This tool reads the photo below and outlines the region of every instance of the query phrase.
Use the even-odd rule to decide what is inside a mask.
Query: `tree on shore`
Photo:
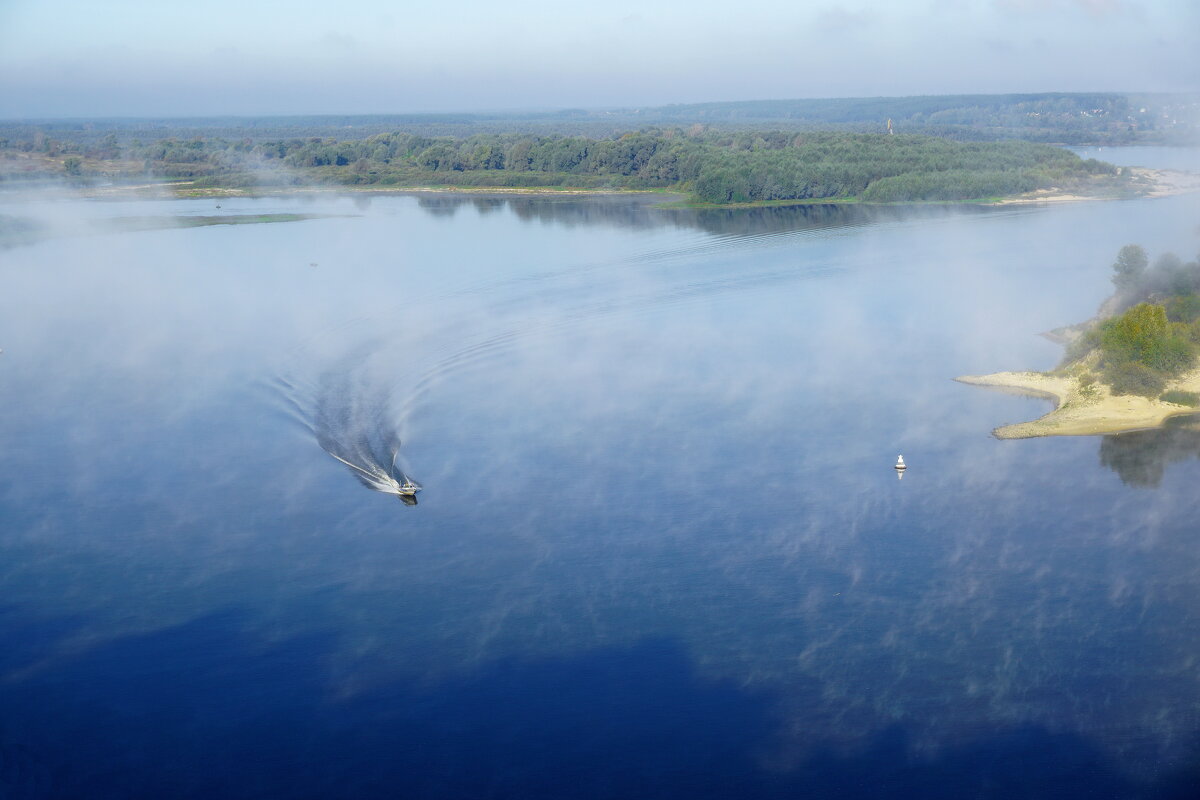
[[[1133,244],[1122,247],[1113,266],[1114,273],[1112,280],[1118,291],[1123,292],[1138,285],[1148,265],[1148,258],[1146,252],[1141,246]]]

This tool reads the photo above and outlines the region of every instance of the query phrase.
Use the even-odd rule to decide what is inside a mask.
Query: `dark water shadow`
[[[1197,759],[1155,786],[1143,786],[1117,771],[1102,752],[1085,738],[1028,726],[988,732],[927,758],[914,756],[904,726],[889,727],[849,755],[832,747],[812,749],[791,772],[770,771],[759,760],[781,729],[772,694],[700,677],[682,647],[670,640],[652,640],[536,662],[508,658],[429,687],[397,682],[341,699],[328,666],[337,648],[332,634],[269,640],[249,634],[245,615],[228,611],[162,631],[129,636],[0,683],[0,797],[339,798],[730,798],[1179,798],[1196,796]]]
[[[1142,488],[1155,488],[1159,486],[1169,465],[1200,457],[1200,417],[1191,415],[1170,418],[1162,428],[1106,436],[1102,438],[1099,454],[1100,464],[1113,470],[1127,486]]]
[[[418,207],[435,217],[451,217],[461,209],[471,207],[482,215],[507,210],[523,222],[560,225],[565,227],[600,226],[640,230],[667,227],[695,230],[714,235],[745,237],[823,229],[852,227],[921,220],[936,220],[965,215],[978,216],[1028,212],[980,206],[877,206],[850,204],[821,204],[732,208],[699,208],[663,207],[663,197],[636,195],[614,196],[603,195],[556,197],[547,194],[531,197],[424,195],[417,197]]]

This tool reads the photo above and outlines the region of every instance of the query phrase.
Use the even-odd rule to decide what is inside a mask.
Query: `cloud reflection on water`
[[[959,742],[1033,729],[1025,739],[1118,760],[1123,781],[1188,750],[1195,719],[1194,597],[1200,566],[1191,538],[1193,460],[1178,462],[1154,492],[1128,490],[1096,462],[1096,440],[997,442],[986,435],[1006,415],[1028,414],[1030,401],[975,392],[948,379],[998,354],[1019,361],[1054,356],[1032,333],[1064,304],[1095,305],[1071,294],[1114,249],[1108,241],[1063,244],[1082,222],[1123,244],[1116,222],[1158,218],[1173,205],[901,215],[838,226],[791,209],[745,216],[746,236],[733,235],[738,216],[555,200],[455,201],[456,214],[431,217],[409,198],[375,198],[364,217],[238,230],[143,233],[92,245],[44,244],[18,255],[1,325],[22,335],[0,396],[23,415],[4,424],[14,448],[0,487],[8,530],[0,582],[18,610],[4,621],[8,707],[30,716],[65,675],[83,706],[104,706],[110,688],[78,677],[136,654],[164,664],[153,632],[177,628],[183,661],[196,642],[231,646],[234,674],[253,669],[255,651],[305,669],[273,708],[312,721],[313,709],[287,699],[317,688],[338,701],[328,725],[368,731],[373,707],[485,683],[506,665],[563,665],[562,678],[608,653],[615,664],[650,641],[669,641],[668,671],[703,700],[710,689],[748,713],[769,696],[773,722],[752,758],[777,770],[810,770],[885,753],[894,765],[954,763]],[[393,394],[395,422],[430,500],[411,510],[364,492],[250,384],[288,368],[315,382],[333,369],[350,400]],[[31,621],[75,616],[79,623],[55,634],[29,633]],[[898,446],[912,466],[901,484],[890,470]],[[54,355],[62,341],[75,343],[73,361]],[[51,299],[64,307],[53,321],[40,317]],[[1033,266],[1010,254],[1043,251]],[[72,481],[51,483],[69,462]],[[212,617],[235,603],[246,612]]]

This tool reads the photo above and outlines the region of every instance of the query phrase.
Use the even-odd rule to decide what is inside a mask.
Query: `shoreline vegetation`
[[[1028,371],[958,376],[956,381],[1053,400],[1055,408],[1036,420],[1000,426],[992,432],[999,439],[1015,439],[1047,436],[1111,434],[1158,427],[1175,417],[1200,413],[1200,260],[1186,263],[1171,253],[1162,254],[1151,267],[1145,252],[1139,245],[1126,245],[1113,265],[1116,292],[1102,304],[1094,319],[1043,334],[1066,347],[1063,361],[1056,370],[1045,372]]]
[[[1038,93],[773,100],[531,112],[118,119],[0,120],[0,188],[21,189],[52,181],[92,196],[164,193],[168,196],[211,197],[296,193],[304,191],[568,194],[647,192],[682,195],[671,202],[682,206],[729,207],[840,203],[1034,203],[1145,195],[1159,190],[1166,180],[1073,154],[1064,145],[1194,144],[1200,133],[1200,94]]]
[[[662,208],[758,208],[803,205],[961,205],[1003,206],[1030,204],[1052,204],[1145,197],[1156,198],[1200,191],[1200,175],[1188,172],[1132,167],[1126,169],[1130,179],[1116,190],[1110,185],[1097,185],[1094,192],[1068,191],[1053,187],[1011,196],[956,200],[908,200],[871,202],[854,198],[790,199],[716,203],[697,200],[682,189],[583,188],[567,186],[535,186],[515,187],[459,185],[408,185],[330,184],[246,187],[199,185],[193,180],[165,180],[150,182],[79,184],[70,186],[69,191],[75,196],[93,199],[118,199],[163,197],[184,198],[280,197],[309,194],[375,194],[379,195],[450,194],[465,196],[638,196],[659,198],[657,205]]]
[[[90,146],[44,137],[36,141],[0,140],[0,186],[18,186],[36,181],[58,181],[85,193],[131,192],[133,185],[189,197],[287,193],[321,187],[343,191],[602,192],[646,191],[686,195],[686,204],[721,206],[816,203],[971,203],[1011,201],[1031,197],[1130,197],[1146,193],[1155,183],[1132,169],[1083,158],[1061,147],[1015,140],[967,142],[916,134],[768,131],[724,132],[695,126],[691,129],[651,129],[605,138],[516,134],[477,134],[466,138],[426,137],[400,132],[343,141],[319,138],[257,141],[204,137],[120,143],[115,133]]]

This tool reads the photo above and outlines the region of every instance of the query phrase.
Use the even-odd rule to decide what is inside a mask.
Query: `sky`
[[[446,3],[343,0],[339,3],[146,0],[0,0],[0,118],[392,113],[626,107],[727,100],[1061,91],[1200,91],[1200,3],[1195,0],[892,0],[888,2],[677,0],[573,4],[562,0],[458,0]]]

